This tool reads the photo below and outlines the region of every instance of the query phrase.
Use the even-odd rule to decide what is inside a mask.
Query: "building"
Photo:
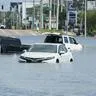
[[[87,1],[87,10],[96,10],[96,0],[92,1]]]
[[[5,10],[5,12],[10,11],[10,8],[11,2],[18,2],[16,3],[21,2],[23,2],[23,0],[0,0],[0,12],[4,12]]]
[[[28,23],[28,20],[26,20],[27,16],[27,11],[26,13],[27,8],[32,8],[33,6],[33,2],[35,5],[40,4],[39,0],[0,0],[0,12],[3,14],[7,12],[11,12],[12,14],[12,16],[14,16],[13,20],[12,19],[12,24],[14,25],[16,24],[13,24],[15,21],[14,21],[17,17],[18,18],[20,19],[17,21],[24,23]],[[4,15],[3,25],[5,21],[5,16]],[[29,20],[32,20],[31,16],[30,18],[29,16]],[[1,21],[0,23],[2,23]]]

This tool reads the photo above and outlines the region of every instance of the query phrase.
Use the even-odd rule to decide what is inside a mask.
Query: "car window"
[[[71,44],[77,44],[76,40],[74,38],[70,37],[69,36],[69,40]]]
[[[59,54],[61,52],[59,51],[64,51],[66,54],[67,50],[66,47],[64,45],[60,45],[58,51]]]
[[[65,37],[64,38],[65,43],[68,43],[68,39],[69,38]]]

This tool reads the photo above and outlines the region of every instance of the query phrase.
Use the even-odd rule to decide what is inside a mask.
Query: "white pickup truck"
[[[83,49],[81,48],[83,48],[81,44],[77,43],[76,39],[74,37],[66,35],[62,35],[52,34],[47,34],[47,36],[45,38],[44,42],[47,43],[61,43],[65,44],[65,45],[67,49],[70,48],[72,52],[73,51],[79,51]]]

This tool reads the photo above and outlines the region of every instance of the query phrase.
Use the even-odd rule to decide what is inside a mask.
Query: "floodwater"
[[[80,43],[84,45],[84,49],[82,51],[78,52],[73,52],[74,60],[74,62],[69,64],[68,63],[62,64],[50,64],[34,63],[20,63],[18,62],[19,54],[4,55],[0,55],[0,96],[96,96],[96,39],[94,38],[90,38],[76,37],[76,38]],[[21,37],[22,42],[27,44],[28,43],[39,42],[43,40],[42,37],[43,36],[35,36],[31,37],[31,36],[29,37]]]

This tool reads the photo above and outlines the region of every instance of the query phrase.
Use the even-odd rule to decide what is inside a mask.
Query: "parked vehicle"
[[[18,38],[8,37],[0,36],[0,53],[17,53],[21,52],[25,49],[28,49],[29,47],[29,45],[22,45],[20,39]]]
[[[6,25],[1,24],[0,27],[0,29],[5,29],[6,27]]]
[[[30,47],[28,51],[26,51],[22,54],[20,56],[19,61],[22,62],[26,62],[41,63],[41,62],[44,63],[57,63],[72,62],[73,61],[73,57],[71,52],[70,51],[69,49],[68,51],[64,44],[59,44],[45,43],[37,43],[35,44],[34,44]]]
[[[2,53],[6,53],[15,51],[15,52],[20,50],[21,42],[18,38],[5,37],[1,36],[0,39],[1,50],[0,51]]]
[[[52,34],[47,34],[47,36],[45,38],[44,42],[47,43],[61,43],[65,44],[65,45],[68,50],[69,47],[72,51],[76,50],[80,51],[78,50],[82,50],[82,45],[78,43],[74,37],[66,35],[62,35]]]

